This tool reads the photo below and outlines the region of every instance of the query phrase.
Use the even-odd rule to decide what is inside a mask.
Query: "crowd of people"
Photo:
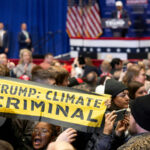
[[[5,53],[0,54],[0,76],[9,76],[13,78],[18,78],[21,80],[29,80],[43,84],[68,87],[91,92],[95,92],[99,94],[107,94],[111,95],[111,99],[107,103],[107,108],[104,119],[104,127],[100,128],[99,132],[87,133],[75,130],[71,127],[67,129],[61,126],[57,126],[46,122],[39,122],[10,118],[0,118],[0,145],[0,149],[19,150],[67,150],[133,150],[148,150],[150,147],[150,104],[149,98],[150,84],[149,74],[150,70],[150,64],[149,60],[145,60],[136,62],[123,61],[119,58],[107,59],[104,60],[99,67],[94,66],[91,59],[80,56],[74,60],[73,64],[69,67],[65,64],[60,63],[58,60],[55,60],[52,54],[46,54],[42,63],[37,65],[33,63],[31,50],[23,49],[20,52],[20,59],[17,65],[9,61]],[[122,117],[118,119],[118,111],[126,110]]]

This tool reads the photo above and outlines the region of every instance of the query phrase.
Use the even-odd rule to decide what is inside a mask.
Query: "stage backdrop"
[[[53,53],[54,55],[63,54],[69,51],[69,41],[68,37],[66,33],[66,26],[67,4],[67,0],[0,0],[0,21],[5,23],[5,29],[9,31],[10,46],[9,53],[9,58],[18,58],[18,48],[17,35],[20,30],[20,25],[22,22],[26,22],[28,26],[28,29],[32,35],[33,42],[35,50],[34,55],[43,55],[49,52]],[[134,0],[122,0],[123,3],[129,14],[132,24],[128,31],[127,37],[150,37],[150,0],[136,0],[136,5]],[[111,13],[115,8],[115,0],[98,0],[100,8],[100,12],[101,18],[107,18],[111,17]],[[103,32],[102,37],[111,37],[112,33],[110,29],[104,29]],[[45,39],[42,42],[41,39]]]
[[[56,55],[68,52],[69,46],[69,42],[65,29],[66,23],[67,1],[65,0],[0,0],[0,22],[4,22],[5,26],[5,29],[8,30],[9,34],[10,43],[9,54],[8,54],[10,58],[17,58],[19,53],[18,52],[18,46],[17,37],[18,33],[20,30],[20,25],[22,22],[26,22],[28,26],[28,29],[32,36],[34,47],[35,48],[34,55],[43,55],[46,53],[50,52]]]
[[[127,37],[149,37],[150,35],[150,0],[121,0],[123,3],[124,7],[128,12],[130,19],[132,23],[132,24],[129,28],[128,32]],[[99,0],[100,7],[101,13],[101,18],[111,18],[111,13],[116,9],[115,6],[115,2],[118,0]],[[110,29],[105,29],[102,36],[105,37],[111,37],[112,35],[112,33]]]

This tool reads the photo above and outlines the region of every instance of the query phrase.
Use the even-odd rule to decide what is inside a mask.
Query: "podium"
[[[121,19],[107,18],[103,18],[102,21],[102,28],[118,29],[120,28],[123,29],[128,29],[129,28],[129,24],[128,23],[129,19]]]
[[[112,30],[113,36],[114,37],[125,37],[128,31],[129,25],[129,19],[125,19],[121,18],[123,19],[111,18],[105,18],[103,19],[102,20],[102,28],[108,28]]]

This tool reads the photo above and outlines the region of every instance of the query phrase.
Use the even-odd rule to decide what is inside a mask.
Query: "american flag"
[[[76,37],[81,38],[94,38],[99,37],[102,33],[101,21],[100,14],[99,6],[98,5],[97,0],[68,0],[67,20],[67,26],[66,24],[67,32],[70,38]]]

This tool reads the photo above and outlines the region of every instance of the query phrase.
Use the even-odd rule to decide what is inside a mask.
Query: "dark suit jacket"
[[[19,49],[19,50],[25,48],[26,48],[30,50],[31,50],[32,46],[32,41],[31,36],[28,32],[29,36],[29,37],[31,41],[30,43],[26,43],[25,39],[26,41],[26,38],[23,32],[20,32],[18,35]]]
[[[127,32],[128,32],[128,29],[122,29],[118,28],[120,29],[112,29],[113,34],[114,38],[117,34],[118,37],[125,37]],[[122,11],[121,18],[124,19],[129,19],[129,16],[127,11],[123,9]],[[113,13],[112,11],[112,18],[118,19],[117,18],[117,11],[116,9]]]
[[[126,10],[123,9],[121,16],[122,19],[129,19],[129,16]],[[117,11],[116,9],[113,13],[112,11],[112,18],[117,18]]]

